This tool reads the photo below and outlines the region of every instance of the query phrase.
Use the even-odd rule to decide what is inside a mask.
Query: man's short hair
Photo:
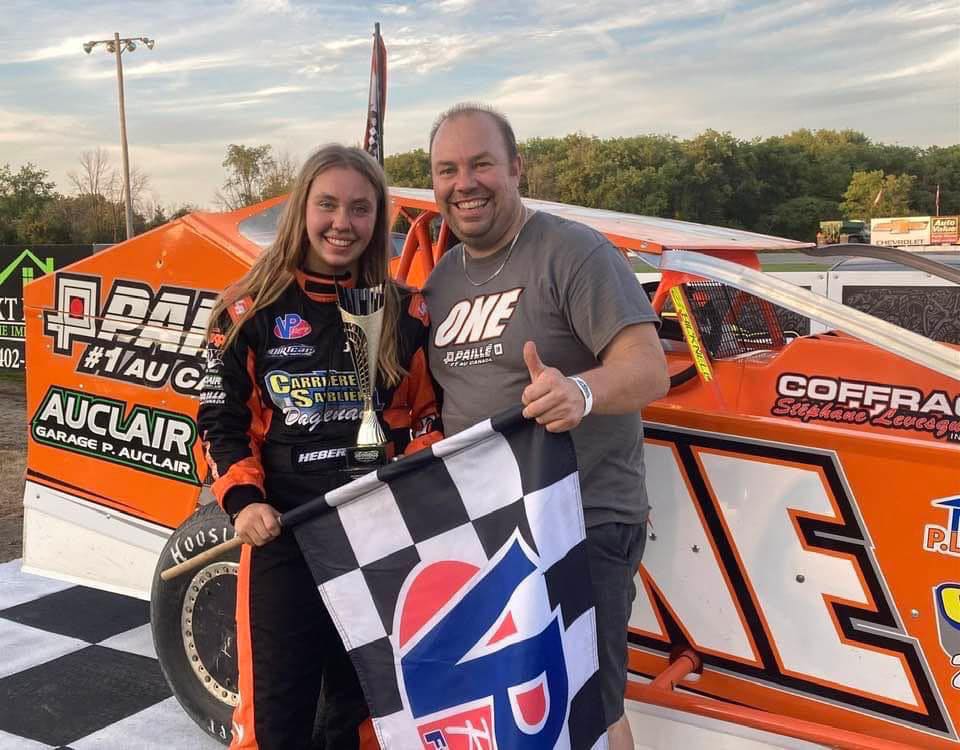
[[[464,115],[484,114],[493,119],[503,138],[509,160],[513,161],[518,157],[519,153],[515,134],[509,121],[505,115],[491,106],[482,103],[470,102],[463,102],[455,105],[440,114],[434,122],[430,132],[429,145],[429,151],[432,156],[432,148],[436,134],[443,123],[449,119]]]

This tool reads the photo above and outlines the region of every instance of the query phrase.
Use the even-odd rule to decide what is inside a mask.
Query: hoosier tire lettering
[[[151,591],[151,626],[155,647],[162,671],[174,695],[190,718],[208,734],[227,745],[231,737],[231,716],[238,697],[238,667],[236,659],[236,586],[240,548],[232,550],[201,570],[164,582],[159,576],[172,559],[178,562],[190,559],[216,544],[232,537],[233,531],[226,515],[215,502],[202,506],[171,535],[158,559]]]

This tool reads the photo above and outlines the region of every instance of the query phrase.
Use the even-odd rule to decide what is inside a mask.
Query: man
[[[656,329],[657,318],[623,256],[600,234],[587,226],[524,208],[518,189],[522,165],[511,126],[501,114],[481,105],[459,105],[440,116],[431,132],[430,147],[434,192],[440,212],[462,244],[443,255],[424,288],[432,324],[429,353],[431,369],[444,391],[443,422],[449,435],[522,400],[525,414],[555,432],[571,430],[578,458],[591,572],[596,596],[600,674],[611,750],[634,747],[622,704],[626,678],[626,627],[635,591],[633,576],[644,548],[647,502],[643,479],[641,407],[666,393],[669,381]]]

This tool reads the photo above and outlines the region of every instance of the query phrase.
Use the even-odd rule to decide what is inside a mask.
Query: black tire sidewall
[[[150,601],[151,627],[156,652],[164,676],[182,708],[205,732],[224,744],[228,744],[231,737],[232,706],[219,700],[204,687],[190,665],[184,645],[181,629],[181,613],[190,583],[197,571],[188,572],[170,581],[163,581],[160,577],[161,571],[192,557],[234,536],[234,531],[229,519],[219,506],[213,503],[201,507],[172,533],[160,555],[154,575]],[[219,558],[217,562],[239,562],[240,550],[235,549]]]

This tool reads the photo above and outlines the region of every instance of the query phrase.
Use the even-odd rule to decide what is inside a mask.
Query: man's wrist
[[[583,378],[578,376],[568,376],[569,381],[570,380],[576,385],[584,399],[584,409],[582,417],[586,417],[592,411],[593,405],[593,396],[591,388]]]

